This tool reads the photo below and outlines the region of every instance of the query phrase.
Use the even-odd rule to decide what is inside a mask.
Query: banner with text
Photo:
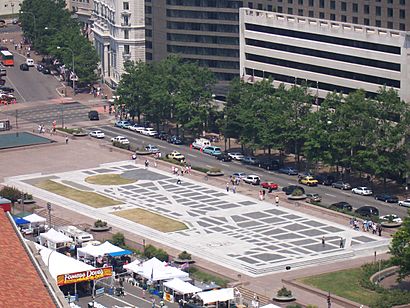
[[[85,281],[95,280],[103,278],[112,276],[112,267],[105,267],[103,268],[98,268],[96,269],[79,272],[67,274],[59,275],[57,277],[57,282],[58,286],[82,282]]]

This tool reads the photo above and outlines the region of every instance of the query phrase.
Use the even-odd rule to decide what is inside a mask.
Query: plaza
[[[49,202],[95,219],[105,220],[111,225],[181,251],[185,250],[205,260],[253,277],[257,277],[279,272],[359,257],[373,255],[375,251],[380,252],[386,251],[389,243],[388,239],[351,229],[346,220],[346,225],[341,225],[293,210],[231,192],[192,180],[187,176],[181,177],[182,183],[176,184],[177,178],[169,172],[153,168],[145,169],[143,165],[133,164],[129,160],[102,164],[98,167],[45,175],[39,173],[5,178],[6,184],[17,187]],[[51,180],[78,190],[97,193],[120,202],[122,204],[94,208],[39,188],[35,184],[45,180]],[[161,232],[119,216],[124,212],[133,209],[144,209],[184,223],[188,228],[166,233]],[[137,180],[130,184],[106,186],[87,183],[85,179],[91,176],[104,174],[119,174],[125,178]],[[344,243],[343,248],[339,247],[342,238]]]

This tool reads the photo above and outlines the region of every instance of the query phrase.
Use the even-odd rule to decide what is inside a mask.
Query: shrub
[[[184,260],[191,260],[191,254],[187,253],[189,252],[184,251],[182,252],[178,255],[178,257],[179,259]]]
[[[209,172],[214,173],[220,173],[221,171],[221,169],[217,168],[211,168],[209,171]]]
[[[125,245],[125,237],[123,233],[118,232],[112,236],[111,242],[112,244],[120,247],[124,247]]]
[[[303,196],[304,194],[302,190],[297,188],[292,192],[292,193],[291,195],[296,197],[299,196]]]
[[[130,150],[130,145],[128,144],[124,144],[117,141],[114,141],[113,144],[113,146],[124,149],[129,150]]]
[[[0,191],[0,196],[4,197],[4,198],[8,199],[13,203],[17,202],[17,200],[21,198],[23,194],[21,191],[14,187],[4,186]]]
[[[294,304],[296,305],[289,305],[285,307],[287,308],[302,308],[302,306],[298,304]]]
[[[167,252],[162,249],[154,247],[154,246],[150,244],[146,246],[143,253],[143,256],[149,259],[155,257],[158,259],[162,261],[168,261],[168,256]]]
[[[277,292],[277,296],[280,297],[292,297],[292,293],[291,291],[284,287],[283,287]]]
[[[107,226],[107,222],[101,220],[97,220],[96,222],[95,220],[94,226],[98,228],[101,227],[105,227]]]

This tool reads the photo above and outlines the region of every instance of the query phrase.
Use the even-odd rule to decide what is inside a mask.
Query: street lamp
[[[72,79],[73,95],[75,95],[75,77],[76,79],[75,69],[74,52],[70,47],[62,47],[58,46],[55,48],[60,49],[67,49],[71,51],[72,55],[72,75],[71,79]]]

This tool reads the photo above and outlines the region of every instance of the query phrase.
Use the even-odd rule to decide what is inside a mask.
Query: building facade
[[[22,1],[18,0],[0,0],[0,16],[8,16],[18,14]]]
[[[123,1],[121,0],[94,0],[94,5],[92,15],[93,24],[92,29],[94,39],[94,43],[101,60],[101,76],[105,82],[114,87],[118,84],[121,75],[124,71],[124,63],[129,60],[137,62],[140,61],[145,61],[145,29],[144,0]]]
[[[308,83],[311,93],[319,98],[325,98],[328,93],[335,91],[347,94],[360,88],[365,90],[370,97],[375,96],[380,88],[385,85],[396,90],[404,101],[410,102],[410,90],[407,86],[410,78],[410,39],[407,32],[305,17],[242,8],[240,12],[240,70],[244,80],[253,81],[264,78],[272,78],[276,86],[282,83],[286,85]]]

